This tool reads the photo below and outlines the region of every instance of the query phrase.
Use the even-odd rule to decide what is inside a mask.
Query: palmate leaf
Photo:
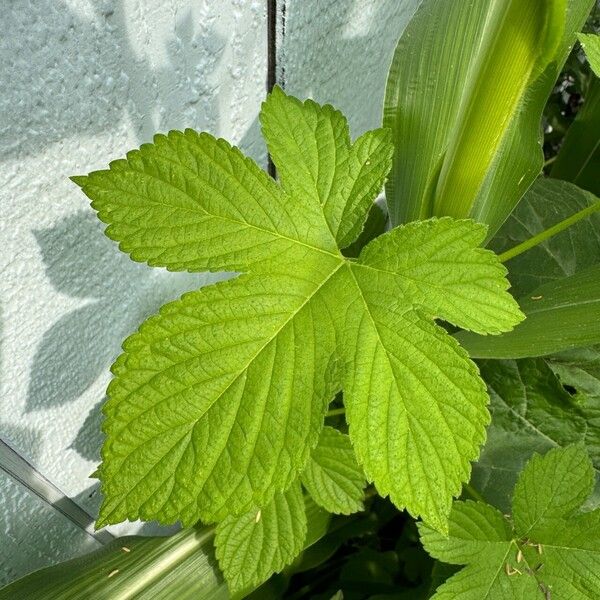
[[[171,522],[217,521],[267,504],[292,484],[306,463],[319,438],[329,400],[343,387],[352,441],[368,477],[397,503],[443,530],[452,499],[469,475],[469,461],[476,458],[488,420],[486,392],[475,367],[447,332],[432,322],[438,317],[483,334],[509,330],[523,317],[507,290],[506,272],[492,252],[478,247],[487,233],[484,225],[444,218],[393,230],[368,244],[357,259],[346,259],[339,250],[357,237],[388,170],[392,149],[385,131],[369,132],[351,145],[342,114],[309,101],[303,104],[277,89],[262,107],[264,134],[283,182],[281,186],[224,141],[190,131],[160,136],[106,170],[75,178],[108,226],[107,231],[134,259],[173,269],[231,269],[244,273],[238,277],[189,294],[163,308],[124,343],[124,352],[117,360],[104,411],[106,439],[100,473],[104,498],[98,525],[139,518]]]
[[[420,525],[421,539],[428,553],[444,562],[467,566],[440,586],[433,598],[437,600],[455,598],[471,600],[571,598],[594,599],[600,595],[600,510],[585,513],[578,510],[592,490],[593,469],[584,449],[577,445],[551,450],[544,456],[534,455],[521,474],[515,488],[511,520],[488,504],[471,502],[455,502],[450,517],[449,536],[445,537],[424,525]]]

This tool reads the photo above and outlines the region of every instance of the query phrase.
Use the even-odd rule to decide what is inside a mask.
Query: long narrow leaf
[[[541,286],[519,301],[521,309],[526,315],[526,319],[510,332],[496,337],[478,335],[467,332],[461,332],[455,335],[461,344],[469,353],[472,358],[517,358],[542,356],[571,348],[582,347],[600,342],[600,264],[573,275]]]
[[[458,2],[424,1],[399,41],[389,74],[384,111],[384,124],[393,130],[396,147],[392,172],[386,191],[393,225],[438,214],[472,218],[490,224],[490,235],[499,227],[541,170],[540,121],[543,107],[561,66],[592,4],[590,0],[469,0]]]
[[[0,590],[0,600],[78,600],[91,597],[95,600],[116,600],[169,598],[203,600],[229,599],[229,593],[218,568],[213,549],[214,532],[211,527],[186,529],[171,537],[152,537],[130,536],[116,539],[101,550],[70,561],[34,572]]]

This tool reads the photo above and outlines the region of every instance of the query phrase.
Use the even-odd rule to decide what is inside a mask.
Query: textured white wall
[[[75,555],[85,553],[100,548],[101,544],[74,525],[65,517],[40,499],[29,494],[7,475],[0,471],[0,525],[1,529],[0,546],[0,586],[17,578],[26,572],[35,570],[56,562],[70,559]]]
[[[186,127],[208,130],[236,142],[264,165],[266,160],[256,118],[266,86],[266,0],[4,0],[0,5],[0,283],[0,435],[49,480],[93,515],[99,505],[95,484],[88,477],[98,463],[100,410],[109,376],[108,367],[118,353],[122,339],[161,304],[205,280],[201,275],[172,274],[130,262],[104,235],[85,198],[67,177],[105,167],[108,161],[150,139],[154,132]],[[338,105],[349,117],[353,136],[379,125],[385,79],[395,42],[418,0],[278,0],[278,80],[291,93]],[[64,559],[97,545],[92,538],[10,478],[0,473],[0,585],[30,570]],[[130,527],[113,528],[113,532],[132,531]]]
[[[104,167],[110,161],[151,138],[153,132],[188,127],[207,130],[239,143],[264,164],[266,155],[259,141],[256,118],[266,85],[266,8],[261,0],[9,0],[0,4],[0,211],[0,321],[0,435],[66,494],[93,514],[99,504],[91,474],[98,462],[100,407],[109,377],[108,367],[119,351],[121,340],[163,303],[203,280],[204,276],[175,274],[133,263],[107,239],[82,193],[68,180],[68,176]],[[0,582],[52,560],[63,559],[84,547],[74,540],[73,527],[61,516],[47,519],[49,508],[4,476],[0,501],[0,532],[10,543],[0,537]],[[35,527],[35,535],[26,528],[43,520],[53,524],[47,528]],[[39,549],[32,552],[34,538]]]
[[[319,101],[332,103],[348,116],[352,136],[356,137],[365,131],[381,125],[382,107],[387,73],[398,38],[421,0],[279,0],[278,79],[289,93],[302,97],[312,97]]]

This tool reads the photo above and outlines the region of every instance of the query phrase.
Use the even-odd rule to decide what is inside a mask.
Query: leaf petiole
[[[484,503],[488,502],[485,499],[474,487],[467,483],[463,484],[463,492],[474,500],[480,502]]]
[[[600,200],[572,215],[566,219],[543,231],[501,254],[498,257],[501,262],[505,262],[517,256],[538,245],[544,241],[568,228],[579,221],[600,210]]]
[[[327,412],[326,417],[331,417],[339,415],[345,414],[345,408],[344,407],[340,408],[332,409]]]

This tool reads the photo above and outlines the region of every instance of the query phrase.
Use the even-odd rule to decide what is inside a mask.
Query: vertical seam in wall
[[[267,76],[266,80],[267,94],[272,91],[277,81],[277,18],[278,14],[277,5],[277,0],[267,0]],[[276,178],[276,169],[271,157],[270,153],[267,154],[267,171],[271,177]]]
[[[271,92],[277,80],[277,0],[267,0],[267,93]]]
[[[277,74],[279,84],[284,90],[286,86],[286,78],[284,54],[284,44],[283,44],[286,32],[286,20],[287,0],[281,0],[281,8],[279,17],[280,17],[278,24],[277,38],[280,46],[277,53],[279,71]]]

